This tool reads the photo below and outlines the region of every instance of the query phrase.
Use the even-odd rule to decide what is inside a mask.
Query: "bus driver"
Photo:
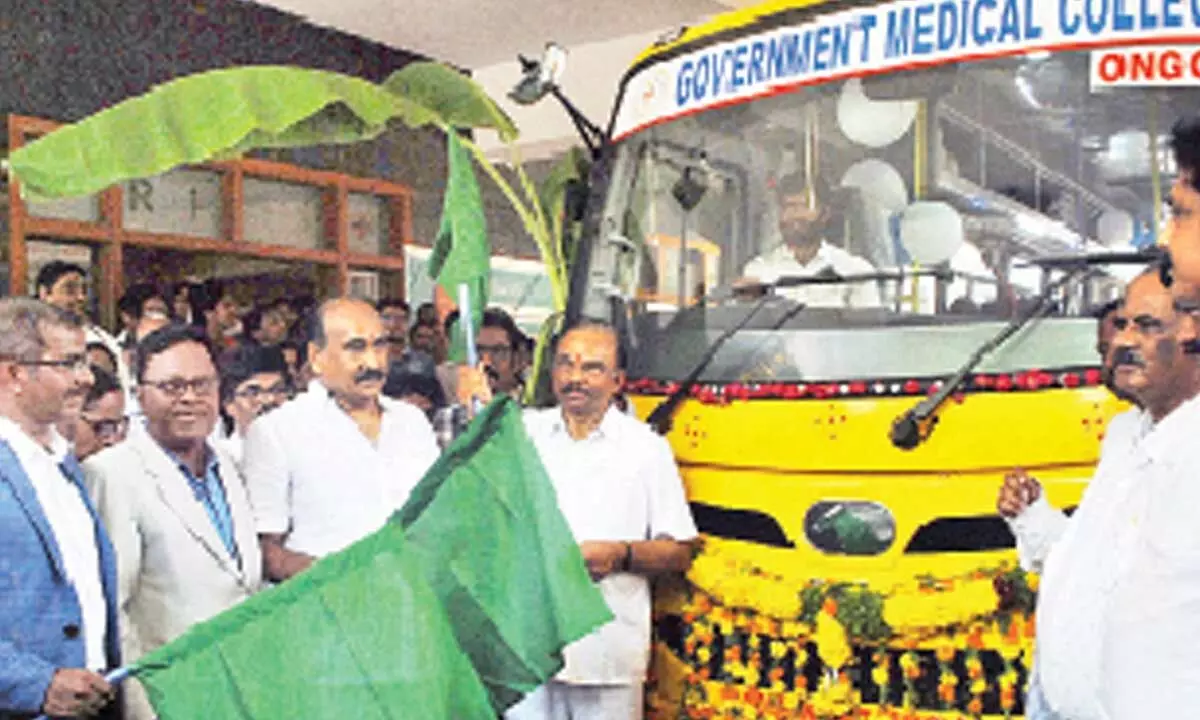
[[[876,271],[871,263],[829,242],[826,235],[836,213],[828,202],[830,193],[819,179],[809,185],[800,174],[791,174],[780,179],[777,183],[779,230],[783,243],[747,263],[735,287],[752,292],[756,284],[768,284],[787,277],[809,277],[831,272],[843,276],[869,274]],[[777,289],[777,294],[812,307],[853,308],[881,307],[882,303],[877,282],[870,281],[840,284],[803,285]]]

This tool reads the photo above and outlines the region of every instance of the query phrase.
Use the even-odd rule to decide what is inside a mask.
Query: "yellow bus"
[[[1191,75],[1200,71],[1189,46],[1199,40],[1200,11],[1185,3],[1126,3],[1097,0],[908,0],[886,3],[777,1],[720,16],[665,37],[639,57],[622,80],[575,275],[567,321],[589,316],[614,322],[629,350],[629,396],[637,412],[663,425],[677,456],[705,544],[686,579],[656,588],[655,638],[647,706],[655,718],[914,717],[1019,716],[1031,663],[1037,579],[1018,568],[1012,534],[994,509],[1003,474],[1020,466],[1043,481],[1052,504],[1075,506],[1094,466],[1107,420],[1122,408],[1101,383],[1092,308],[1114,298],[1140,266],[1066,264],[1061,259],[1153,246],[1163,223],[1163,189],[1172,172],[1164,138],[1172,119],[1200,106]],[[802,177],[810,209],[821,208],[816,258],[799,256],[780,231],[780,189]]]

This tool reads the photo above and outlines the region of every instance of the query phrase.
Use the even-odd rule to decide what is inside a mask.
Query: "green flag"
[[[447,133],[448,173],[441,223],[428,264],[429,276],[448,293],[454,301],[458,303],[460,285],[465,284],[469,289],[472,309],[471,326],[478,332],[487,300],[490,272],[490,250],[482,201],[471,159],[455,132]],[[463,325],[460,321],[455,327],[451,341],[450,358],[458,363],[465,360]]]
[[[509,706],[562,668],[561,647],[612,619],[611,611],[592,583],[566,522],[558,509],[555,492],[527,435],[516,402],[504,397],[488,407],[452,445],[413,492],[398,517],[406,529],[405,537],[451,618],[455,634],[488,688],[497,711]]]
[[[185,635],[139,660],[133,668],[162,720],[264,720],[268,718],[441,718],[489,720],[562,667],[561,648],[612,618],[606,605],[588,576],[576,544],[554,502],[554,491],[526,434],[516,405],[506,398],[489,407],[420,482],[410,500],[385,528],[343,551],[320,560],[306,572],[188,631]]]

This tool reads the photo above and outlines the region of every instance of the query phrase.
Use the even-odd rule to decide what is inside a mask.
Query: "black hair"
[[[216,355],[206,334],[197,327],[180,323],[173,323],[149,334],[136,345],[134,353],[134,377],[139,382],[143,381],[146,368],[150,359],[178,345],[190,342],[194,342],[203,346],[216,368],[218,364]]]
[[[1120,297],[1104,303],[1093,308],[1089,311],[1089,315],[1094,319],[1098,321],[1102,321],[1115,312],[1121,307],[1123,301]]]
[[[115,368],[118,364],[118,361],[112,350],[102,343],[98,342],[90,342],[86,344],[85,351],[99,350],[104,352],[110,360]]]
[[[410,306],[408,302],[399,298],[383,298],[377,302],[376,307],[377,311],[382,312],[387,309],[392,308],[398,308],[404,310],[406,313],[410,311]]]
[[[156,286],[150,283],[137,283],[128,287],[119,300],[117,306],[120,313],[126,314],[139,321],[142,317],[145,303],[151,299],[158,297],[164,299]]]
[[[261,329],[263,319],[268,309],[263,306],[255,306],[243,315],[242,320],[242,326],[243,334],[248,340],[252,340],[255,333]]]
[[[91,365],[90,370],[93,377],[93,383],[86,393],[84,403],[85,407],[99,400],[109,393],[123,391],[116,376],[99,366]]]
[[[307,343],[299,339],[288,339],[281,343],[278,347],[281,353],[285,350],[292,350],[296,352],[297,356],[297,367],[303,367],[307,361]]]
[[[492,327],[504,330],[509,338],[510,347],[515,351],[521,348],[524,336],[511,315],[499,308],[488,308],[483,314],[481,327]]]
[[[220,396],[222,404],[229,402],[240,385],[255,375],[262,373],[279,373],[285,382],[289,382],[289,374],[281,347],[267,347],[248,344],[237,347],[221,356],[220,369]]]
[[[77,274],[84,278],[88,277],[85,269],[77,264],[59,260],[52,260],[41,267],[36,276],[35,289],[38,293],[43,289],[49,292],[62,277],[72,274]]]
[[[206,324],[206,315],[215,309],[219,302],[228,294],[226,286],[218,279],[209,279],[200,284],[187,283],[188,291],[188,301],[191,306],[193,315],[193,322],[198,325]]]
[[[821,175],[817,174],[810,180],[804,177],[802,173],[797,172],[781,177],[776,181],[775,190],[777,197],[781,199],[793,196],[812,192],[817,202],[818,206],[822,206],[831,201],[833,193],[831,188]]]
[[[520,349],[526,340],[525,335],[516,324],[512,316],[499,307],[492,307],[485,310],[482,316],[481,327],[488,327],[499,328],[505,331],[508,337],[510,346],[514,351]],[[452,330],[460,315],[457,309],[448,313],[443,323],[443,330],[448,338],[451,334]]]
[[[1170,146],[1174,156],[1177,167],[1181,170],[1189,185],[1195,188],[1200,188],[1200,134],[1200,115],[1193,115],[1180,118],[1174,123],[1170,131]]]
[[[437,330],[436,326],[432,324],[417,322],[409,329],[409,338],[411,343],[415,338],[418,330],[422,328],[427,328],[431,330],[436,334]]]
[[[390,364],[387,380],[382,391],[384,395],[394,399],[399,399],[410,394],[417,394],[428,398],[435,409],[443,407],[446,403],[444,391],[438,378],[433,360],[422,353],[409,351],[400,359]]]

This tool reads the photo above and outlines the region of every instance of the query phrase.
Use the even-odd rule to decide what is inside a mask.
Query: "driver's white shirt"
[[[799,263],[790,247],[785,244],[750,261],[743,270],[743,276],[765,283],[772,283],[784,277],[813,277],[828,268],[841,275],[868,274],[876,271],[871,263],[823,240],[816,254],[808,263]],[[776,294],[812,307],[853,308],[880,307],[882,303],[877,282],[797,286],[777,289]]]

